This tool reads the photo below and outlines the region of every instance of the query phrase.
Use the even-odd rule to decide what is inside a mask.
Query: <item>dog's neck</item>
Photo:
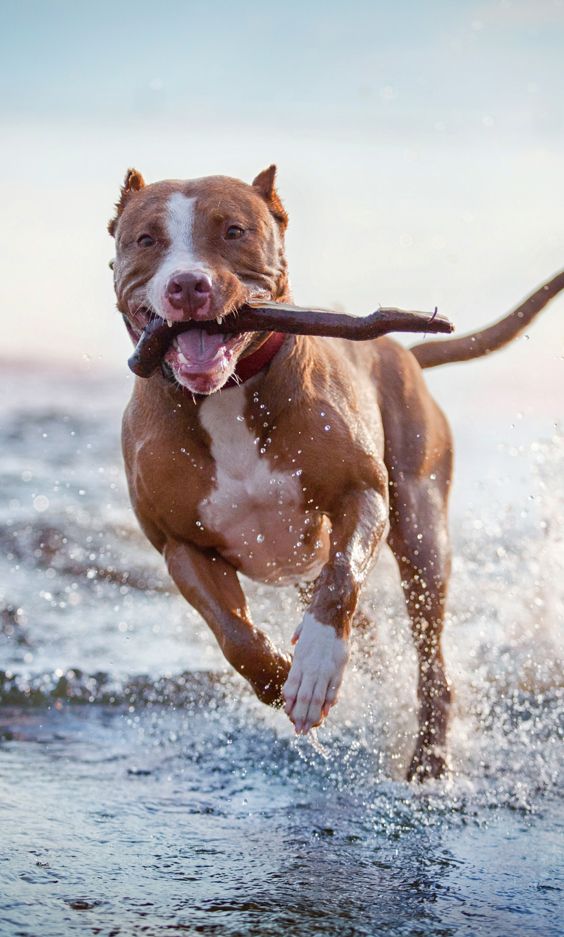
[[[227,387],[233,386],[244,383],[268,367],[288,337],[285,333],[272,332],[260,346],[250,354],[241,358],[238,362],[234,373],[225,385]]]

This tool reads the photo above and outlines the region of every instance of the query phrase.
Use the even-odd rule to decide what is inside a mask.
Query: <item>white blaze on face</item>
[[[197,199],[177,192],[168,198],[165,224],[169,247],[156,273],[148,284],[147,299],[152,308],[166,319],[165,295],[168,283],[175,274],[184,273],[206,274],[212,279],[211,270],[198,254],[194,242],[194,223]]]

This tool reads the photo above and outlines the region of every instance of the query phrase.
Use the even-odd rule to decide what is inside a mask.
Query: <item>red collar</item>
[[[230,387],[244,383],[257,374],[271,362],[279,350],[286,337],[286,333],[272,332],[268,338],[256,351],[245,357],[239,359],[235,372],[226,383],[223,387]]]

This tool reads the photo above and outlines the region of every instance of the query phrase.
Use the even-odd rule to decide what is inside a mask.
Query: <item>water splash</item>
[[[564,599],[562,526],[564,447],[562,437],[533,441],[508,458],[523,460],[531,479],[525,503],[516,497],[507,508],[481,499],[482,509],[457,513],[453,523],[455,557],[444,650],[456,697],[450,739],[451,778],[418,789],[402,780],[416,734],[415,659],[395,567],[385,550],[364,594],[351,662],[341,700],[315,738],[296,740],[286,716],[261,706],[241,678],[230,672],[204,625],[172,588],[159,557],[144,543],[129,509],[118,451],[119,404],[112,386],[78,388],[75,378],[46,404],[23,380],[13,405],[2,395],[0,539],[0,647],[5,667],[0,680],[0,742],[6,792],[3,829],[12,844],[6,896],[0,904],[0,928],[27,927],[31,906],[36,924],[44,911],[56,933],[85,933],[85,920],[107,933],[117,914],[125,932],[162,933],[162,922],[230,933],[344,933],[407,932],[416,919],[422,935],[458,932],[469,923],[496,932],[484,895],[503,910],[505,932],[552,933],[557,896],[553,865],[564,698],[560,654]],[[254,618],[285,647],[301,613],[294,590],[245,585]],[[521,848],[495,863],[509,833]],[[463,894],[465,908],[480,918],[461,919],[452,895]],[[29,853],[29,803],[37,805],[37,823]],[[529,867],[519,863],[519,855],[534,858],[534,890]],[[539,924],[531,924],[523,904],[537,909]],[[501,868],[517,883],[511,892]]]

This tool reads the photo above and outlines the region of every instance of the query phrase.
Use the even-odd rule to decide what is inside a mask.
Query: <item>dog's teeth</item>
[[[166,319],[168,327],[172,327],[173,323],[173,321],[168,319]]]
[[[217,316],[216,319],[217,324],[220,325],[221,325],[223,321],[223,317],[221,316]]]

